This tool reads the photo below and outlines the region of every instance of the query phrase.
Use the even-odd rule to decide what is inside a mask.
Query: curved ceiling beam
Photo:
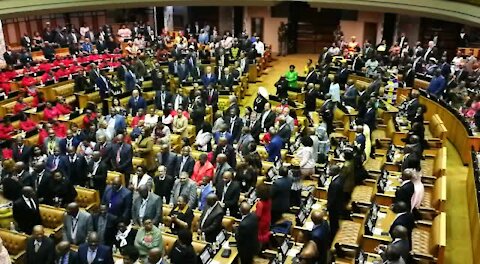
[[[474,25],[480,25],[480,6],[452,1],[442,0],[329,0],[304,0],[310,3],[314,7],[334,8],[398,13],[430,17]],[[183,6],[234,6],[239,5],[238,0],[143,0],[136,1],[134,0],[0,0],[0,18],[7,18],[17,17],[22,15],[35,14],[42,14],[58,12],[64,12],[105,9],[135,7],[162,6],[172,5]],[[278,0],[243,0],[240,5],[245,6],[272,5],[282,1]]]

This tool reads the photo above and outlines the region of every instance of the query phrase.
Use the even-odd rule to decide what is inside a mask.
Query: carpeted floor
[[[458,264],[456,263],[468,264],[473,263],[473,259],[470,230],[468,219],[466,190],[466,184],[467,168],[461,163],[460,156],[450,141],[447,145],[447,169],[446,173],[447,179],[447,231],[446,264]],[[318,55],[314,54],[296,54],[278,58],[272,63],[273,67],[267,69],[265,74],[254,84],[250,84],[254,91],[261,86],[265,87],[271,94],[275,94],[276,90],[274,84],[278,79],[282,75],[286,72],[291,64],[295,65],[298,72],[301,73],[306,63],[307,59],[312,58],[315,62]],[[247,106],[252,105],[255,98],[255,92],[254,95],[246,98],[242,101],[242,105]],[[256,259],[255,263],[264,263],[265,261],[261,259]]]

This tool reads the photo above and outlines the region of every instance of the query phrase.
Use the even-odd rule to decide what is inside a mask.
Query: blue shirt
[[[437,97],[442,94],[445,87],[446,82],[444,76],[440,75],[440,76],[432,78],[432,79],[427,89],[427,92],[432,95],[437,96]]]
[[[275,135],[272,139],[270,143],[266,147],[266,149],[269,155],[268,160],[270,162],[274,162],[279,159],[280,159],[281,155],[281,150],[283,146],[283,141],[281,137],[277,135]]]

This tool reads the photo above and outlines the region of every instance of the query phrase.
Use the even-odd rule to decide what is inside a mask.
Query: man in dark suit
[[[143,109],[146,110],[147,106],[146,100],[141,96],[140,95],[138,90],[133,90],[132,93],[132,95],[129,100],[127,104],[127,107],[132,116],[136,116],[137,113],[139,109]]]
[[[177,67],[177,71],[176,73],[179,79],[179,82],[182,83],[186,82],[189,74],[189,69],[188,71],[187,66],[184,59],[182,59],[178,65]]]
[[[106,99],[110,97],[111,93],[113,87],[107,75],[106,71],[102,71],[101,73],[97,72],[100,71],[94,66],[91,71],[90,74],[90,84],[95,84],[99,89],[99,93],[102,103],[102,113],[105,117],[108,113],[108,103]]]
[[[397,214],[396,215],[395,219],[390,227],[389,232],[390,236],[394,237],[393,236],[393,230],[398,226],[404,226],[407,230],[407,235],[409,242],[409,247],[411,250],[412,246],[412,232],[415,226],[415,220],[412,214],[405,203],[400,201],[401,202],[394,203],[392,207],[392,211]]]
[[[112,149],[113,148],[113,144],[109,142],[107,142],[107,139],[105,135],[99,135],[97,138],[97,142],[95,145],[93,150],[96,151],[100,152],[102,159],[107,165],[111,164],[111,160],[113,156]]]
[[[403,78],[405,87],[413,87],[415,78],[415,72],[413,68],[412,70],[412,66],[413,65],[409,64],[405,67],[404,77]]]
[[[382,245],[378,247],[378,252],[381,255],[382,259],[386,260],[386,254],[387,248],[394,249],[402,258],[406,263],[413,263],[412,257],[410,253],[410,249],[408,237],[408,231],[406,227],[398,225],[392,230],[392,242],[387,246]]]
[[[343,179],[340,175],[340,168],[336,165],[330,166],[329,174],[332,178],[331,182],[328,188],[327,197],[327,210],[329,214],[330,232],[332,240],[333,239],[339,227],[339,223],[340,217],[344,212],[345,204],[343,190]]]
[[[398,187],[395,193],[394,203],[401,202],[399,201],[404,202],[407,206],[407,207],[411,212],[411,200],[414,193],[414,185],[411,181],[411,179],[413,175],[413,170],[404,170],[402,173],[402,182],[401,186]]]
[[[45,42],[44,47],[42,49],[45,59],[50,60],[48,61],[53,61],[53,60],[55,57],[55,51],[54,47],[47,42]]]
[[[102,157],[99,151],[93,151],[92,158],[86,166],[85,168],[87,168],[88,184],[89,187],[99,191],[101,197],[103,194],[106,186],[106,182],[108,171],[108,166]]]
[[[128,189],[122,186],[119,176],[113,179],[111,186],[108,185],[102,198],[102,203],[108,205],[108,213],[115,217],[117,221],[129,222],[131,214],[132,196],[132,192]]]
[[[39,203],[34,192],[33,188],[29,186],[25,186],[22,190],[22,196],[13,203],[12,212],[13,210],[13,217],[16,223],[19,230],[28,234],[31,234],[34,226],[42,224],[42,221],[39,210]]]
[[[229,69],[230,68],[226,67],[224,68],[224,72],[221,77],[219,83],[222,89],[229,91],[231,91],[233,86],[234,82],[233,74],[231,74]]]
[[[327,129],[327,133],[330,135],[333,131],[334,130],[333,125],[334,112],[335,104],[331,99],[331,95],[327,93],[325,96],[325,100],[323,104],[320,108],[318,113],[322,116],[323,120],[326,124]]]
[[[180,93],[179,93],[172,95],[172,102],[173,108],[174,110],[178,110],[180,108],[184,109],[188,109],[189,102],[188,97],[184,96]]]
[[[227,125],[229,129],[228,130],[232,136],[230,144],[231,143],[236,143],[240,137],[242,126],[243,128],[243,123],[242,119],[237,115],[240,114],[236,112],[236,108],[235,110],[234,108],[230,110],[230,114],[229,116],[224,118],[225,122]]]
[[[363,117],[364,123],[365,124],[370,128],[370,131],[374,131],[376,128],[376,110],[373,106],[372,103],[368,102],[367,105],[367,109]]]
[[[437,58],[438,54],[438,50],[436,46],[435,45],[434,41],[429,41],[428,43],[428,47],[423,54],[422,57],[424,61],[429,61],[429,59],[433,57],[433,58]]]
[[[240,195],[240,187],[238,182],[233,180],[233,172],[229,171],[224,172],[222,177],[224,182],[217,187],[219,187],[216,191],[217,196],[220,198],[220,202],[223,204],[223,208],[226,214],[234,217],[238,217],[239,212],[238,211],[238,202]]]
[[[314,224],[311,233],[311,238],[315,243],[317,247],[319,259],[318,264],[326,264],[327,260],[328,252],[330,248],[331,240],[330,228],[328,223],[325,219],[325,215],[323,211],[318,211],[316,210],[311,213],[311,219]]]
[[[6,48],[6,52],[3,55],[5,61],[7,65],[13,65],[17,64],[18,58],[17,54],[11,51],[11,49],[8,45]]]
[[[318,83],[318,74],[314,67],[312,65],[310,68],[309,66],[309,71],[306,76],[305,79],[305,83],[308,84],[314,84]]]
[[[47,188],[46,185],[49,180],[50,176],[51,178],[51,173],[45,169],[45,163],[43,162],[38,162],[33,165],[33,167],[32,178],[34,182],[33,190],[38,193],[41,194],[42,190],[43,189]]]
[[[158,168],[158,174],[154,175],[157,176],[153,178],[153,182],[155,187],[154,189],[154,193],[159,196],[162,201],[165,200],[165,203],[168,204],[170,203],[170,198],[173,187],[174,181],[174,179],[171,174],[169,174],[168,175],[166,166],[162,165],[161,164]]]
[[[232,169],[232,167],[228,164],[227,160],[227,156],[224,154],[220,154],[216,157],[215,162],[216,160],[216,166],[213,179],[213,184],[218,190],[223,183],[223,174],[227,171],[233,170]]]
[[[273,126],[275,121],[275,113],[271,110],[271,106],[270,103],[266,103],[264,107],[264,110],[256,121],[254,125],[254,129],[253,130],[251,134],[255,136],[253,137],[258,139],[258,135],[261,133],[267,132],[269,128]],[[253,131],[257,131],[257,133],[254,133]]]
[[[78,249],[78,264],[112,264],[114,263],[111,250],[108,246],[99,244],[99,240],[98,236],[96,232],[91,232],[88,236],[87,243],[81,244]]]
[[[154,102],[157,109],[162,110],[166,109],[168,104],[172,102],[172,94],[164,88],[161,88],[161,90],[156,91]]]
[[[21,161],[25,163],[26,164],[28,164],[33,154],[33,148],[30,146],[24,144],[24,137],[20,136],[16,138],[16,143],[12,146],[12,150],[13,158],[16,161]]]
[[[207,208],[204,209],[200,217],[200,222],[199,229],[204,233],[206,241],[212,243],[216,241],[216,236],[220,233],[223,228],[222,221],[224,214],[223,210],[219,201],[217,197],[214,193],[210,193],[206,198],[207,204]]]
[[[419,98],[418,100],[419,94],[418,92],[412,92],[410,96],[411,98],[406,107],[407,117],[408,120],[412,120],[415,116],[417,113],[418,108],[420,105]]]
[[[282,116],[281,116],[278,118],[279,126],[277,134],[279,136],[280,136],[284,144],[290,142],[291,133],[292,133],[290,126],[286,123],[286,119]]]
[[[89,88],[91,90],[93,85],[96,83],[89,83],[89,80],[88,80],[84,69],[80,69],[80,70],[78,74],[74,79],[74,91],[76,92],[80,92],[84,91],[89,92]]]
[[[23,48],[24,47],[27,51],[31,51],[31,45],[32,47],[31,38],[26,34],[28,33],[24,33],[24,34],[21,38],[20,42]]]
[[[86,211],[80,210],[78,204],[74,202],[71,203],[66,206],[66,213],[63,219],[63,240],[67,241],[73,244],[78,245],[85,242],[87,237],[88,233],[93,231],[92,216]]]
[[[87,176],[87,162],[85,158],[82,154],[77,154],[75,148],[72,146],[67,148],[67,154],[68,162],[67,164],[69,169],[67,175],[65,175],[70,182],[74,185],[86,186]]]
[[[275,223],[282,218],[283,214],[288,212],[290,208],[290,195],[289,195],[291,188],[292,184],[292,180],[288,176],[288,169],[282,166],[279,170],[279,174],[277,179],[273,183],[271,187],[272,210],[271,211],[271,224]]]
[[[71,250],[70,243],[67,241],[60,241],[55,248],[56,253],[55,260],[57,264],[77,264],[78,258],[77,254],[76,252]]]
[[[322,73],[322,76],[319,81],[320,85],[320,91],[322,95],[323,96],[324,96],[329,92],[329,88],[331,83],[331,81],[326,70],[325,69]]]
[[[177,156],[177,161],[175,162],[176,166],[175,171],[174,170],[176,178],[177,177],[179,176],[181,172],[186,172],[191,176],[193,172],[194,164],[195,166],[195,161],[190,155],[190,147],[188,146],[184,146],[181,151],[181,156]]]
[[[408,43],[408,39],[403,31],[400,36],[400,37],[397,38],[397,42],[400,47],[403,47],[406,42]]]
[[[232,145],[228,143],[228,141],[226,137],[220,137],[217,146],[214,151],[213,156],[213,160],[215,160],[216,162],[217,157],[221,154],[225,154],[227,158],[227,163],[233,168],[237,167],[236,166],[236,154],[235,150]]]
[[[420,169],[420,158],[414,151],[414,150],[411,145],[406,145],[403,150],[404,154],[401,164],[401,171],[403,171],[408,168],[410,168],[418,170]]]
[[[236,231],[235,237],[237,242],[237,247],[240,260],[242,264],[252,264],[254,256],[256,255],[259,250],[258,231],[258,219],[255,213],[250,212],[251,206],[245,201],[240,204],[240,210],[242,217],[242,219]]]
[[[51,172],[55,172],[53,171],[60,170],[64,176],[68,175],[69,169],[68,158],[64,155],[62,155],[59,147],[57,145],[54,150],[54,154],[47,157],[46,166],[46,168]]]
[[[212,106],[212,113],[216,113],[218,109],[218,102],[219,94],[217,90],[215,89],[214,88],[214,84],[210,84],[206,87],[205,100],[206,104]]]
[[[18,181],[22,187],[24,186],[28,186],[33,187],[34,185],[34,179],[30,173],[28,166],[24,163],[24,162],[20,161],[15,163],[14,172],[15,170],[15,175],[18,180]]]
[[[26,243],[25,264],[34,264],[38,263],[47,264],[54,264],[55,252],[55,246],[53,241],[49,238],[45,236],[43,226],[39,225],[34,225],[32,236],[27,239]]]
[[[320,98],[320,95],[318,90],[316,89],[314,84],[313,83],[309,83],[307,86],[307,90],[305,98],[305,111],[306,113],[315,111],[316,109],[316,102],[317,98]]]
[[[129,182],[130,175],[133,170],[133,165],[132,161],[133,157],[133,151],[132,146],[124,141],[124,137],[121,134],[117,136],[117,142],[112,148],[113,153],[112,162],[112,169],[125,175],[125,182]]]
[[[175,175],[175,171],[177,159],[177,154],[173,152],[170,151],[170,148],[168,144],[162,144],[160,147],[160,151],[157,155],[157,161],[159,165],[161,165],[165,166],[166,172],[166,174],[171,176]]]
[[[349,74],[349,72],[346,64],[342,64],[342,67],[339,69],[338,74],[338,82],[340,86],[340,90],[341,88],[343,90],[344,87],[347,82]]]
[[[66,137],[62,139],[60,139],[59,144],[61,152],[64,154],[67,152],[67,148],[72,147],[76,150],[79,144],[80,144],[80,140],[76,137],[74,137],[72,130],[68,129],[67,132]]]

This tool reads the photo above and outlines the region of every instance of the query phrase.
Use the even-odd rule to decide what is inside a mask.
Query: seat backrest
[[[443,263],[444,253],[445,255],[446,239],[446,213],[441,213],[434,218],[431,229],[429,250],[430,254],[434,256],[438,259],[437,263]]]
[[[445,212],[445,205],[447,193],[446,185],[447,186],[446,178],[447,177],[443,176],[438,178],[437,178],[435,182],[432,197],[432,202],[431,200],[432,207],[441,212]]]
[[[135,168],[138,166],[145,166],[146,164],[146,160],[143,158],[137,157],[133,157],[132,161],[134,169]]]
[[[72,82],[67,83],[67,84],[56,87],[53,89],[56,97],[61,96],[66,97],[74,94],[74,83]]]
[[[23,234],[11,232],[11,231],[4,229],[0,229],[0,236],[3,241],[3,244],[7,250],[10,255],[16,255],[25,250],[26,248],[26,241],[28,237],[28,236]]]
[[[58,227],[63,224],[63,220],[66,210],[62,208],[57,208],[52,206],[46,205],[41,204],[39,207],[42,221],[44,227],[54,229]]]
[[[268,153],[265,147],[263,146],[258,146],[257,144],[257,149],[256,149],[262,161],[263,160],[267,160],[268,158]]]
[[[116,177],[120,177],[121,182],[124,187],[125,185],[125,178],[123,174],[115,171],[108,171],[106,180],[106,184],[109,185],[112,183],[114,178]]]
[[[389,138],[393,140],[396,130],[395,131],[395,126],[393,120],[394,119],[389,119],[387,122],[385,130],[385,134],[387,138]]]
[[[97,190],[85,188],[84,187],[76,186],[75,188],[77,192],[76,202],[77,202],[80,207],[85,208],[92,206],[96,208],[100,205],[100,200],[99,193]]]
[[[225,229],[225,230],[229,232],[233,232],[233,227],[235,223],[236,222],[234,217],[228,216],[224,216],[222,220],[222,225]]]
[[[193,241],[192,244],[193,247],[195,252],[197,255],[201,253],[207,245],[207,243],[206,242],[198,241]]]
[[[163,243],[165,250],[166,255],[168,255],[173,247],[174,244],[177,239],[177,237],[173,235],[167,234],[162,234]]]

